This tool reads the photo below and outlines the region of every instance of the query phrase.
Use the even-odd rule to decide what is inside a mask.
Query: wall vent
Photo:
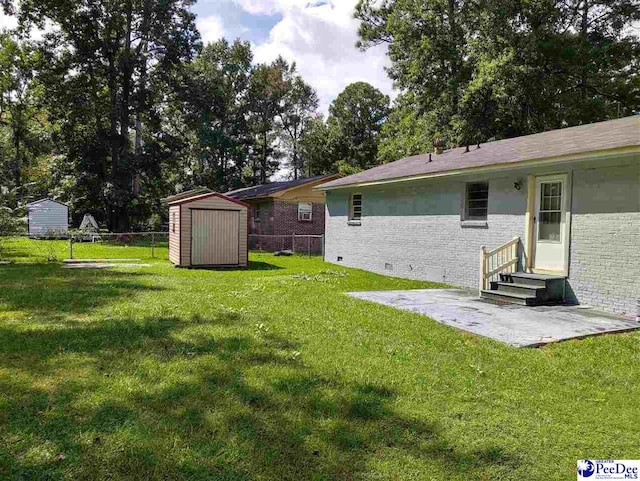
[[[389,270],[389,271],[393,270],[393,265],[389,263],[385,263],[385,270]]]

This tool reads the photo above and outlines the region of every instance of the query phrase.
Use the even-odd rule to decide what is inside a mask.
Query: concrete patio
[[[624,332],[640,328],[640,323],[579,306],[548,306],[528,307],[512,305],[495,305],[479,299],[476,291],[460,289],[428,289],[424,290],[355,292],[347,294],[353,297],[425,315],[443,324],[497,340],[516,347],[535,347],[555,342],[603,334]]]

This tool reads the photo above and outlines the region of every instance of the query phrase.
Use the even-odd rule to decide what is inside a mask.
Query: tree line
[[[382,44],[387,45],[391,63],[388,74],[402,91],[384,128],[379,158],[385,161],[395,160],[403,156],[429,151],[437,144],[446,147],[484,142],[636,114],[640,111],[640,0],[360,0],[354,15],[361,21],[358,46],[364,50]]]
[[[18,5],[4,0],[5,11],[18,17],[19,29],[0,35],[0,200],[10,208],[40,196],[52,196],[69,204],[78,221],[88,211],[114,231],[158,226],[166,214],[160,200],[171,193],[203,185],[220,192],[268,181],[271,176],[285,167],[293,178],[338,170],[339,165],[367,166],[373,164],[378,150],[370,146],[371,138],[357,138],[362,145],[355,147],[343,137],[354,134],[351,118],[340,130],[344,155],[351,156],[333,160],[316,152],[307,132],[323,122],[318,111],[318,93],[298,74],[296,65],[280,57],[271,63],[255,64],[249,42],[222,40],[202,46],[190,0],[23,0]],[[370,85],[365,90],[358,84],[354,94],[367,96],[353,103],[368,102],[371,91],[385,104],[372,120],[380,124],[390,101]],[[28,39],[30,30],[50,24],[56,27],[37,41]],[[340,125],[348,110],[331,117],[332,124]],[[325,149],[325,139],[317,145]]]
[[[391,106],[389,97],[364,81],[347,86],[331,104],[326,118],[318,112],[318,96],[292,63],[281,57],[270,63],[255,64],[249,42],[224,40],[203,46],[191,8],[195,0],[20,0],[0,0],[0,7],[18,19],[18,29],[0,33],[0,206],[14,208],[40,196],[51,196],[70,204],[76,224],[86,211],[115,231],[159,226],[166,215],[160,199],[175,192],[203,185],[220,192],[264,182],[284,168],[292,178],[339,172],[347,174],[434,148],[482,142],[632,114],[640,111],[640,45],[634,25],[640,18],[639,0],[423,0],[361,0],[353,13],[360,21],[358,46],[364,51],[376,45],[387,44],[391,66],[387,69],[400,93]],[[29,31],[53,25],[40,40],[29,39]]]

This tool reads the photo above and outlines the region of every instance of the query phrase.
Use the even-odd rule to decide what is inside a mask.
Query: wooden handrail
[[[480,252],[480,273],[479,292],[488,288],[489,283],[491,279],[500,274],[506,272],[515,272],[519,263],[519,249],[520,237],[516,236],[512,240],[489,251],[482,245]]]
[[[495,254],[501,250],[505,249],[513,245],[514,244],[518,244],[520,240],[520,238],[519,237],[515,237],[515,238],[508,242],[496,248],[491,251],[487,251],[486,253],[487,257]]]

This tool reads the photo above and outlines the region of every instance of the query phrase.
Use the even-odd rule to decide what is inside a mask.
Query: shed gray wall
[[[637,272],[640,262],[640,164],[637,158],[618,166],[595,164],[577,164],[561,169],[514,170],[509,173],[445,180],[427,180],[404,185],[398,184],[352,190],[363,195],[363,218],[360,226],[347,225],[349,191],[339,190],[327,192],[326,227],[326,261],[337,263],[339,255],[343,259],[340,264],[395,276],[442,282],[477,289],[479,282],[479,254],[481,245],[492,249],[518,236],[525,240],[525,217],[527,201],[527,175],[541,175],[569,171],[573,178],[572,202],[573,206],[569,285],[576,301],[615,312],[634,313],[636,300],[640,295],[640,285]],[[487,228],[465,228],[461,220],[465,182],[489,180],[489,210]],[[519,191],[514,188],[515,181],[522,185]]]
[[[68,207],[50,200],[44,200],[28,206],[28,217],[29,235],[34,237],[43,236],[53,236],[68,233]]]

